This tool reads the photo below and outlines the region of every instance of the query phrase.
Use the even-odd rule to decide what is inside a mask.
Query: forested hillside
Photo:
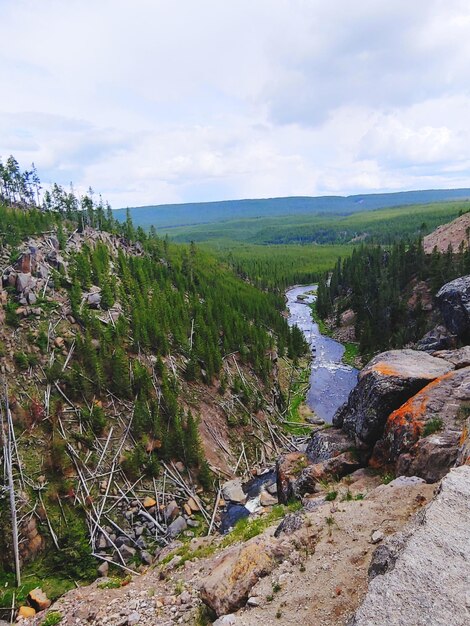
[[[247,431],[258,433],[261,449],[252,435],[243,450],[246,460],[264,452],[263,433],[268,418],[285,408],[278,382],[278,357],[297,360],[307,348],[299,329],[289,327],[283,315],[284,299],[278,294],[264,292],[239,277],[207,251],[192,245],[176,245],[152,232],[135,229],[130,218],[120,225],[106,205],[90,193],[79,197],[57,185],[45,193],[40,207],[29,176],[12,161],[1,170],[0,253],[2,284],[0,288],[0,355],[2,366],[2,412],[4,460],[12,453],[13,480],[19,493],[18,514],[23,564],[35,559],[33,586],[40,574],[50,594],[58,594],[53,577],[60,578],[61,590],[73,580],[93,578],[97,565],[89,549],[106,561],[120,556],[109,552],[109,532],[102,528],[105,505],[112,498],[129,502],[121,493],[134,493],[133,483],[153,494],[163,476],[163,494],[168,474],[193,493],[195,498],[212,496],[217,480],[237,459]],[[13,563],[9,507],[6,499],[0,500],[1,560],[6,568]],[[4,606],[13,598],[0,595],[0,604]],[[176,478],[175,462],[186,477]],[[123,524],[118,515],[106,523]],[[138,549],[145,553],[144,539]],[[125,518],[126,509],[116,511]],[[6,586],[12,576],[5,573]],[[199,499],[198,512],[205,507]]]
[[[152,225],[159,227],[167,227],[198,224],[250,218],[265,218],[277,216],[312,215],[345,215],[360,211],[369,211],[382,208],[470,199],[470,189],[436,189],[429,190],[343,196],[296,197],[232,200],[217,202],[208,202],[147,206],[130,208],[131,216],[136,225],[148,228]],[[118,220],[125,221],[126,209],[118,209],[116,213]]]
[[[421,239],[409,245],[402,242],[389,247],[363,245],[353,251],[351,256],[337,262],[330,276],[324,278],[319,284],[316,311],[323,320],[331,316],[336,325],[340,326],[342,314],[350,308],[355,314],[355,334],[360,346],[361,353],[367,357],[381,350],[403,347],[420,339],[432,324],[432,297],[444,283],[470,272],[470,251],[462,248],[454,253],[451,247],[445,254],[434,250],[430,256],[425,254]]]

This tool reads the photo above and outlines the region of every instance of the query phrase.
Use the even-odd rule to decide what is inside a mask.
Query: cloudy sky
[[[117,207],[159,203],[296,195],[345,194],[377,191],[470,186],[470,2],[464,0],[179,0],[0,0],[0,156],[14,154],[24,167],[34,161],[43,180],[74,184],[81,190],[91,185]]]

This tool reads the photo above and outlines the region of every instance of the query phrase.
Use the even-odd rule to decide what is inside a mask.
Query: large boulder
[[[306,449],[306,454],[310,462],[316,463],[330,459],[350,449],[354,446],[354,442],[342,430],[335,428],[325,428],[312,434]]]
[[[465,367],[448,373],[434,380],[392,413],[387,420],[383,437],[376,445],[370,462],[372,466],[393,466],[399,475],[419,476],[432,483],[443,477],[456,461],[461,443],[462,429],[461,406],[470,401],[470,367]]]
[[[307,494],[312,494],[318,491],[320,483],[334,479],[340,478],[355,471],[363,464],[356,450],[349,450],[337,454],[326,460],[314,464],[309,460],[306,454],[295,452],[286,454],[280,457],[277,462],[277,492],[279,503],[286,504],[293,499],[298,499]]]
[[[427,333],[417,342],[416,346],[418,350],[432,352],[440,350],[445,350],[455,348],[457,344],[457,336],[453,334],[444,326],[438,325]]]
[[[233,612],[245,605],[247,601],[252,588],[260,578],[267,575],[274,569],[276,563],[271,543],[267,540],[256,537],[246,543],[233,547],[225,552],[208,577],[205,578],[201,588],[201,598],[218,616]]]
[[[459,337],[463,342],[470,342],[470,274],[456,279],[444,285],[435,296],[446,325],[448,329]]]
[[[373,558],[370,572],[372,576],[365,599],[353,618],[348,622],[348,626],[400,626],[411,624],[418,626],[463,626],[469,623],[468,584],[470,577],[470,544],[468,540],[468,529],[470,525],[470,467],[464,466],[452,470],[443,480],[438,495],[404,532],[402,539],[392,538],[389,551],[385,542],[378,548],[379,556]]]
[[[373,358],[359,374],[358,383],[349,395],[348,402],[340,408],[333,418],[333,423],[358,442],[372,447],[381,436],[388,416],[422,388],[437,378],[446,374],[455,367],[450,363],[417,350],[406,349],[404,350],[394,350],[382,353]]]

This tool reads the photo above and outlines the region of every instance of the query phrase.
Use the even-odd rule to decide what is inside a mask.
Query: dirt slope
[[[462,240],[467,248],[470,236],[467,232],[467,229],[470,229],[470,212],[459,217],[450,223],[440,226],[434,231],[422,239],[425,252],[429,255],[433,250],[435,246],[439,252],[446,252],[450,243],[455,253],[458,249]]]

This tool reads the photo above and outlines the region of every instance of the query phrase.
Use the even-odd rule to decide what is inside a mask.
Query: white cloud
[[[214,0],[46,0],[4,0],[0,5],[0,156],[14,153],[25,166],[34,160],[44,178],[97,189],[116,206],[150,203],[298,194],[339,193],[445,186],[469,186],[470,8],[465,0],[395,0],[391,2],[330,0],[241,0],[231,3]]]

